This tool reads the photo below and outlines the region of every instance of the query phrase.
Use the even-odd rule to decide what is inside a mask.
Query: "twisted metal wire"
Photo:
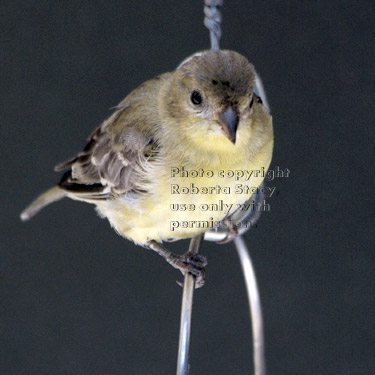
[[[189,371],[189,351],[190,343],[191,319],[193,299],[195,284],[193,276],[187,273],[184,278],[180,323],[179,344],[177,362],[177,375],[188,375]],[[221,14],[218,8],[223,4],[223,0],[205,0],[204,15],[205,13],[204,24],[210,31],[211,49],[214,50],[219,50],[220,48],[219,44],[221,36]],[[191,239],[189,249],[190,252],[197,253],[199,252],[200,247],[203,236],[198,236]]]
[[[264,335],[263,330],[263,320],[259,295],[256,279],[249,252],[243,239],[241,233],[235,238],[234,243],[238,253],[244,275],[247,292],[250,311],[250,317],[252,324],[253,344],[254,375],[265,375]],[[177,375],[188,375],[189,371],[189,354],[191,323],[191,318],[194,288],[194,279],[192,275],[185,274],[182,301],[179,345],[177,367]],[[211,50],[219,50],[220,46],[222,17],[219,8],[223,5],[223,0],[204,0],[204,24],[210,32]],[[225,238],[226,233],[215,232],[211,230],[205,233],[204,239],[211,241],[219,241],[218,236]],[[194,253],[198,253],[200,248],[202,237],[200,236],[191,239],[189,251]],[[246,217],[239,218],[239,221],[255,223],[260,215],[256,211],[250,212],[249,210]],[[257,77],[255,90],[263,95],[263,102],[265,102],[265,95],[262,83],[258,75]],[[181,64],[182,65],[192,57],[190,57]],[[265,107],[269,109],[267,102]]]
[[[205,4],[204,11],[205,16],[204,20],[204,24],[210,32],[211,48],[213,50],[220,50],[220,41],[222,33],[221,30],[221,25],[222,17],[219,8],[223,5],[223,0],[205,0],[204,3]]]

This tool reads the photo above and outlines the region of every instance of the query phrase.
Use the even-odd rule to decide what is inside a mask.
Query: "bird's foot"
[[[223,222],[227,228],[227,234],[225,238],[223,240],[215,242],[218,244],[225,244],[231,242],[238,234],[238,229],[230,218],[225,218],[223,221]]]
[[[207,264],[207,260],[205,256],[195,253],[189,251],[184,254],[180,255],[172,253],[161,244],[157,242],[152,240],[145,244],[145,247],[155,251],[160,255],[170,264],[175,268],[180,270],[183,275],[189,273],[194,276],[195,280],[195,287],[199,288],[203,286],[205,282],[205,267]]]
[[[180,270],[183,275],[190,273],[195,279],[195,288],[199,288],[203,286],[205,282],[205,273],[206,275],[205,267],[207,264],[207,258],[202,255],[194,253],[186,252],[185,254],[179,255],[171,253],[171,259],[167,261],[174,267]]]

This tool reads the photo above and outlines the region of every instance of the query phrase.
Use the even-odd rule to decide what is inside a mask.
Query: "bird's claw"
[[[188,252],[184,254],[180,257],[181,263],[179,269],[185,275],[187,271],[194,277],[195,281],[195,288],[199,288],[203,286],[205,282],[205,273],[206,275],[205,267],[207,264],[207,258],[202,255]],[[182,283],[177,282],[181,287]]]
[[[232,221],[225,219],[223,221],[227,227],[227,232],[226,237],[222,240],[215,242],[218,244],[225,244],[231,242],[238,234],[238,230],[236,226],[234,225]]]

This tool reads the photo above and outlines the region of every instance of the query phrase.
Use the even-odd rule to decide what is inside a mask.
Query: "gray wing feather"
[[[117,134],[113,131],[114,127],[112,126],[115,121],[126,121],[126,110],[131,106],[124,106],[116,112],[106,121],[93,132],[86,147],[77,157],[70,160],[55,167],[55,170],[62,170],[70,167],[70,171],[65,174],[59,186],[71,192],[84,199],[101,199],[126,193],[133,190],[141,190],[137,185],[138,180],[136,170],[138,171],[141,163],[145,161],[144,152],[146,146],[152,144],[152,137],[146,134],[133,125],[125,126],[123,130]]]

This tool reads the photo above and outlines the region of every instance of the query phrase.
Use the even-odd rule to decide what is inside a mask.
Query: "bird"
[[[145,82],[126,96],[103,123],[92,132],[84,149],[75,157],[56,166],[55,171],[64,173],[59,183],[36,198],[20,215],[23,221],[29,220],[45,206],[66,197],[76,200],[94,204],[100,217],[107,218],[117,233],[141,246],[155,251],[184,274],[188,272],[195,277],[196,287],[204,285],[207,260],[205,256],[191,253],[175,254],[168,250],[163,243],[202,235],[207,229],[206,223],[218,223],[228,221],[237,206],[250,198],[250,192],[235,193],[236,184],[240,183],[249,188],[256,188],[263,182],[264,174],[255,174],[251,179],[233,178],[233,172],[240,170],[267,170],[271,162],[274,143],[272,117],[254,90],[256,77],[255,67],[243,55],[231,50],[209,50],[197,54],[185,60],[174,71],[165,73]],[[218,202],[225,202],[230,209],[221,208]]]

